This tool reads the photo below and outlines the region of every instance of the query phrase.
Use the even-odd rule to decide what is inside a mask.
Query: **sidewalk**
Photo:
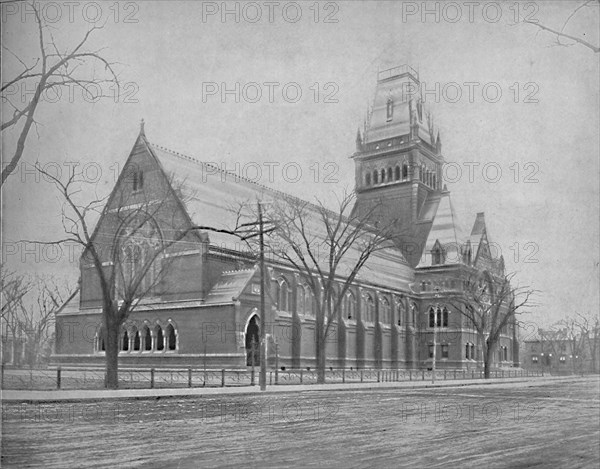
[[[487,380],[481,379],[451,380],[431,382],[432,381],[412,381],[369,383],[344,383],[297,385],[268,385],[266,391],[261,392],[258,386],[195,388],[179,388],[99,390],[58,390],[46,391],[4,390],[0,391],[0,400],[4,402],[64,402],[90,400],[119,399],[152,399],[174,397],[197,397],[227,395],[250,395],[305,392],[316,391],[359,391],[389,389],[408,389],[454,387],[481,385],[509,385],[517,383],[565,380],[576,380],[582,378],[575,376],[548,376],[542,377],[491,379]]]

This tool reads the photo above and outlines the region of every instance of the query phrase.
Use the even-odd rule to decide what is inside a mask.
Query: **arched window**
[[[442,327],[448,327],[449,321],[449,313],[447,308],[445,306],[442,311]]]
[[[155,328],[156,344],[156,351],[160,351],[164,350],[164,337],[162,329],[158,324]]]
[[[433,178],[433,188],[436,189],[437,189],[437,185],[436,176],[434,173]]]
[[[278,282],[278,309],[285,312],[290,311],[291,301],[290,302],[291,292],[287,282],[284,277],[280,277],[277,282]]]
[[[365,183],[368,187],[371,183],[371,174],[369,173],[368,172],[365,176]]]
[[[161,256],[156,254],[162,249],[162,238],[157,226],[152,220],[139,220],[137,216],[122,230],[117,239],[117,264],[119,268],[117,275],[117,291],[120,297],[133,299],[152,292],[157,282],[157,277]]]
[[[363,312],[364,310],[363,318],[363,322],[367,322],[371,323],[374,321],[375,309],[375,305],[373,299],[371,295],[367,293],[364,299],[364,305]]]
[[[387,171],[387,178],[388,182],[391,182],[393,179],[393,170],[390,166]]]
[[[402,326],[403,319],[402,317],[404,313],[404,306],[401,300],[402,299],[396,299],[396,302],[397,320],[396,322],[398,326]]]
[[[305,286],[305,307],[306,315],[312,317],[314,317],[314,312],[316,308],[315,302],[315,298],[311,288],[309,286]]]
[[[141,342],[140,331],[136,329],[133,342],[133,350],[135,351],[139,351],[141,347]]]
[[[168,350],[176,350],[177,346],[177,337],[175,331],[175,330],[172,324],[168,324],[166,328],[166,337],[168,346]]]
[[[100,352],[101,351],[105,351],[104,332],[103,328],[101,327],[100,327],[96,335],[96,351]]]
[[[382,169],[381,172],[381,183],[384,183],[386,180],[386,173],[385,169]]]
[[[148,326],[144,326],[142,330],[143,346],[143,350],[147,351],[151,351],[152,349],[152,339],[151,332]]]
[[[438,308],[430,307],[429,314],[429,328],[433,328],[435,323],[435,327],[442,327],[442,312],[441,308]]]
[[[121,350],[124,351],[128,351],[129,349],[129,336],[127,330],[124,330],[124,332],[122,336],[122,345]]]
[[[344,316],[348,319],[354,319],[356,315],[356,300],[352,292],[348,291],[345,297],[344,306]]]
[[[373,184],[377,184],[378,182],[378,172],[379,171],[375,170],[373,172]]]
[[[405,163],[403,163],[402,168],[402,179],[405,180],[408,178],[408,165]]]
[[[444,263],[444,258],[442,249],[438,246],[432,250],[432,265],[439,265]]]
[[[401,171],[399,166],[396,166],[395,169],[395,179],[396,181],[400,180],[401,176]]]
[[[379,321],[384,324],[389,325],[390,325],[391,321],[391,308],[388,300],[384,297],[383,296],[380,300],[380,316]]]
[[[298,315],[303,315],[306,311],[306,293],[304,285],[298,285],[297,288],[296,293],[296,297],[297,301],[296,310]]]

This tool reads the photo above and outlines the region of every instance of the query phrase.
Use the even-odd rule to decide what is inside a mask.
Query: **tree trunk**
[[[484,362],[484,377],[485,379],[489,379],[490,377],[490,367],[489,358],[486,358]],[[489,354],[488,355],[489,357]]]
[[[109,389],[118,389],[118,365],[119,341],[119,326],[115,324],[111,324],[110,321],[107,321],[105,346],[106,368],[106,387]]]
[[[326,361],[325,358],[326,350],[325,337],[323,325],[322,321],[317,321],[318,323],[316,329],[316,348],[315,352],[316,357],[317,379],[317,384],[325,384],[325,365]]]

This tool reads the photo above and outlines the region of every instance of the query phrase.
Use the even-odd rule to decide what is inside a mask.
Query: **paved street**
[[[568,380],[517,382],[442,388],[315,391],[261,395],[233,395],[133,400],[113,400],[35,404],[3,403],[2,452],[3,467],[290,467],[598,467],[600,460],[600,390],[598,376]]]

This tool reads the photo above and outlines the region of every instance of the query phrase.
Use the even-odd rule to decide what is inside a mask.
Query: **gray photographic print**
[[[298,1],[43,1],[1,1],[1,215],[1,467],[14,468],[148,467],[157,468],[371,468],[490,467],[597,468],[600,464],[600,201],[599,179],[600,1]]]

